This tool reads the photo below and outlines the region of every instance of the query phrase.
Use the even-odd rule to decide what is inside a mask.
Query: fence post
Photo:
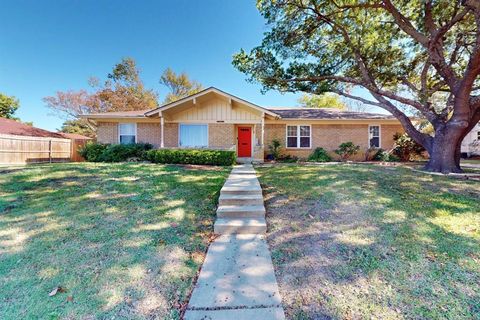
[[[52,141],[50,138],[49,143],[49,163],[52,163]]]

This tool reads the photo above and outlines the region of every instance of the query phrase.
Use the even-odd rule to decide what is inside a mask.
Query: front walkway
[[[252,165],[245,164],[234,168],[221,191],[217,213],[218,218],[215,224],[215,232],[221,234],[210,246],[198,279],[187,308],[184,318],[188,320],[207,319],[217,320],[224,319],[254,320],[259,319],[285,319],[284,313],[269,250],[264,235],[266,230],[265,213],[261,188]]]

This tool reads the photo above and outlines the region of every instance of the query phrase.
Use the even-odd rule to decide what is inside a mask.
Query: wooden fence
[[[86,143],[86,140],[82,140],[42,137],[22,136],[0,134],[0,164],[22,164],[26,163],[57,162],[82,161],[84,160],[78,153],[78,148]]]

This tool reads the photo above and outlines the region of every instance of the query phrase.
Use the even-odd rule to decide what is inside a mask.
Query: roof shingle
[[[329,108],[273,108],[271,107],[267,109],[277,114],[284,119],[295,119],[338,120],[395,120],[394,116],[387,114],[372,113],[360,112],[346,111],[337,109]]]

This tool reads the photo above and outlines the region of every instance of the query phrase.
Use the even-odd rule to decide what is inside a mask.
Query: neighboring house
[[[268,146],[274,138],[280,140],[286,154],[301,157],[308,157],[317,146],[332,152],[343,142],[351,141],[361,147],[362,152],[358,155],[358,159],[363,159],[365,151],[370,147],[389,149],[393,147],[393,134],[404,131],[398,120],[391,115],[344,111],[332,109],[280,108],[267,108],[259,106],[215,88],[211,87],[198,93],[151,110],[91,114],[83,116],[97,123],[97,141],[101,143],[123,143],[144,142],[153,144],[156,148],[202,148],[235,150],[238,157],[247,160],[263,161],[264,157],[269,153]]]
[[[462,142],[461,149],[461,153],[465,156],[469,157],[471,156],[480,155],[480,121],[467,135]]]

